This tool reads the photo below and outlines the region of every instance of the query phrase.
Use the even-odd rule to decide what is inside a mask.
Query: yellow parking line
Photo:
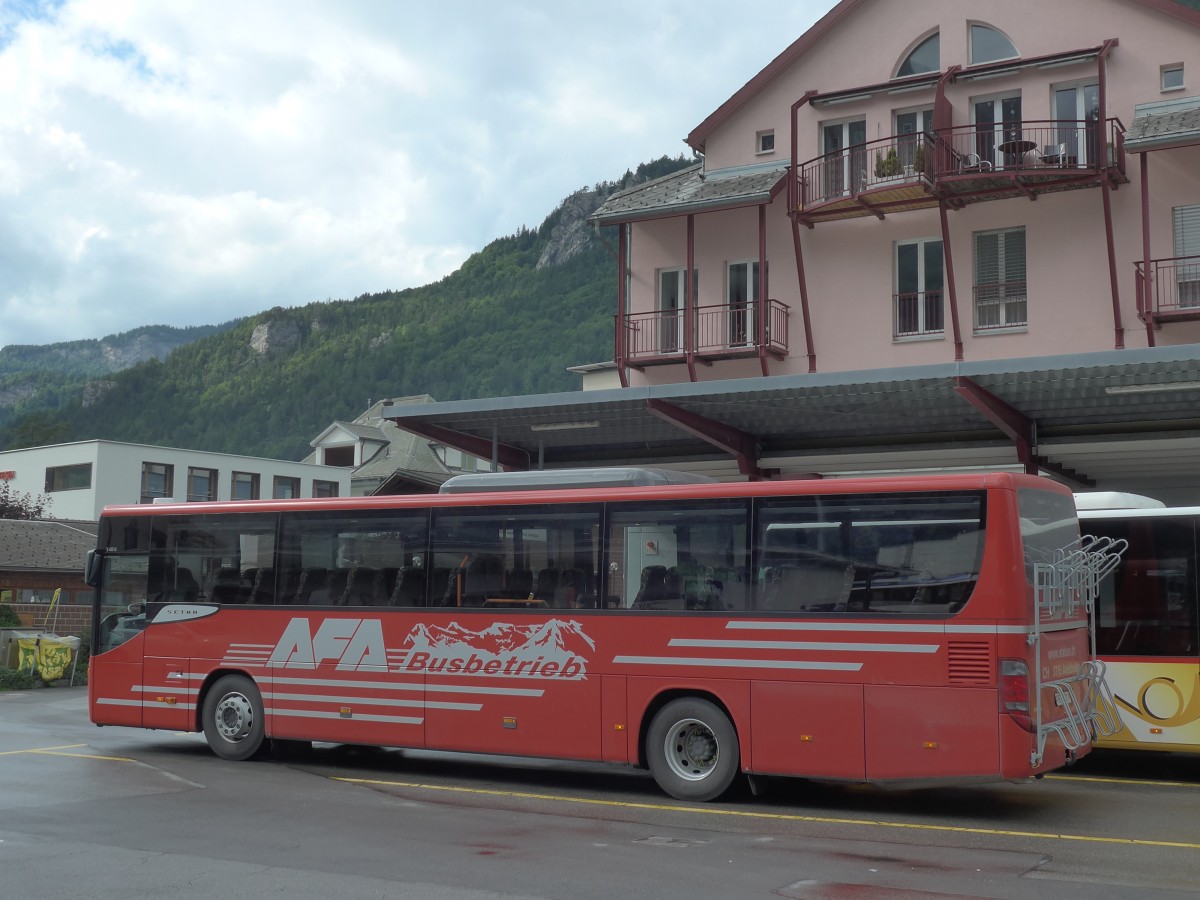
[[[1200,789],[1200,783],[1161,781],[1130,778],[1125,778],[1098,776],[1068,775],[1047,775],[1045,780],[1076,781],[1144,786]]]
[[[85,759],[91,759],[111,761],[136,762],[132,758],[98,755],[82,753],[67,753],[63,751],[89,746],[85,744],[75,744],[52,747],[7,751],[0,751],[0,756],[25,754],[57,756]]]
[[[689,813],[702,815],[843,825],[868,826],[925,831],[1069,841],[1200,850],[1200,843],[1112,837],[1048,832],[1040,832],[900,822],[725,809],[717,807],[700,807],[606,800],[524,792],[357,778],[335,778],[331,780],[371,786],[396,787],[455,793],[549,801],[562,803],[620,808]]]

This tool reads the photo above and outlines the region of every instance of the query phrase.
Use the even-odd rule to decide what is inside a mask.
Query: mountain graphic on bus
[[[595,647],[594,641],[584,633],[579,621],[552,619],[545,622],[529,625],[497,622],[482,630],[471,630],[454,621],[445,627],[423,624],[415,626],[403,643],[404,649],[411,654],[427,653],[430,658],[457,657],[472,653],[485,659],[541,660],[564,664],[576,660],[585,663]]]

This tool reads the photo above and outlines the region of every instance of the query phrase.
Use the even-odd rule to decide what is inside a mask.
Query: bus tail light
[[[1030,715],[1030,697],[1028,667],[1025,661],[1017,659],[1001,659],[1000,664],[999,697],[1001,711],[1008,714],[1020,727],[1029,732],[1033,732],[1033,725]]]

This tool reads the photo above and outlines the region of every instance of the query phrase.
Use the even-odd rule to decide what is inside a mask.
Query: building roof
[[[1137,105],[1135,115],[1125,138],[1126,151],[1137,152],[1200,144],[1200,97],[1189,97],[1176,100]]]
[[[82,572],[87,552],[96,547],[97,523],[88,521],[43,519],[37,520],[16,520],[2,519],[0,523],[0,570]]]
[[[726,170],[706,176],[700,164],[615,194],[599,207],[589,220],[600,224],[636,221],[643,218],[654,218],[673,214],[677,215],[767,203],[783,188],[788,163],[784,162]]]
[[[835,6],[699,124],[685,139],[687,144],[697,150],[703,152],[707,138],[735,113],[756,96],[843,21],[869,0],[841,0]],[[1161,13],[1196,27],[1200,27],[1200,0],[1128,0],[1131,2]]]
[[[400,425],[454,444],[494,445],[501,464],[522,468],[613,465],[683,466],[725,478],[738,476],[733,454],[720,446],[722,439],[745,439],[755,448],[761,466],[792,473],[843,474],[851,471],[977,466],[995,468],[1018,463],[1013,441],[996,419],[982,413],[957,390],[966,378],[1032,425],[1038,452],[1052,471],[1072,471],[1092,480],[1129,474],[1170,478],[1185,484],[1200,481],[1200,344],[1035,358],[953,363],[888,369],[667,384],[617,389],[445,402],[388,411]]]

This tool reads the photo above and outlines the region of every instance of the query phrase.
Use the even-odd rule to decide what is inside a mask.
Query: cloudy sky
[[[755,16],[741,15],[722,0],[461,0],[443,3],[393,0],[0,0],[0,346],[95,338],[149,324],[211,324],[268,309],[426,284],[449,273],[491,240],[540,223],[564,196],[659,156],[683,152],[683,136],[834,5],[832,0],[786,0]]]

